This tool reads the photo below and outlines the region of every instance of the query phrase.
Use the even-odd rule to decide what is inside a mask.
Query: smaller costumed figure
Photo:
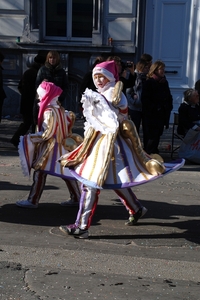
[[[16,202],[17,206],[29,208],[37,208],[45,185],[47,174],[60,177],[64,180],[68,188],[71,198],[70,200],[63,202],[63,205],[75,205],[79,203],[80,195],[80,188],[78,182],[69,172],[67,168],[63,169],[57,161],[60,156],[76,148],[83,140],[81,136],[72,132],[72,129],[75,119],[74,113],[66,111],[63,107],[60,106],[58,99],[62,92],[61,88],[50,82],[43,81],[38,87],[37,92],[39,99],[38,130],[36,133],[20,136],[19,153],[22,169],[25,176],[30,174],[32,167],[34,170],[33,179],[33,183],[27,200],[21,200]]]

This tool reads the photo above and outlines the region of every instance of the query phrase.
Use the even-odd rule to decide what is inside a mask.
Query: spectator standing
[[[2,109],[4,101],[4,100],[6,97],[6,96],[3,86],[3,78],[2,69],[3,71],[2,63],[5,57],[4,56],[0,51],[0,122],[1,124],[2,113]]]
[[[126,89],[129,88],[133,87],[135,84],[136,76],[135,69],[135,65],[132,61],[128,61],[125,63],[121,63],[122,65],[122,71],[120,75],[120,81],[124,82],[123,83],[123,92],[126,96]],[[146,62],[148,66],[149,69],[152,63],[152,56],[149,54],[145,53],[141,55],[140,60],[142,60]]]
[[[146,137],[144,141],[144,150],[149,154],[154,154],[159,153],[158,146],[159,146],[160,138],[163,133],[164,127],[168,128],[171,111],[173,107],[173,101],[171,93],[169,87],[168,82],[165,76],[165,66],[164,62],[158,60],[152,64],[149,71],[147,75],[147,79],[143,87],[141,99],[142,103],[142,110],[144,121],[143,123]]]
[[[146,53],[143,53],[140,58],[140,59],[145,61],[147,63],[149,70],[152,64],[152,59],[153,59],[151,55]]]
[[[18,88],[19,91],[21,95],[20,112],[22,116],[23,120],[23,121],[19,126],[17,130],[14,134],[10,142],[16,147],[18,147],[20,136],[22,136],[26,134],[30,128],[31,126],[31,132],[34,133],[35,131],[35,126],[33,118],[33,110],[34,102],[36,98],[36,90],[35,83],[38,71],[40,68],[45,62],[45,57],[39,54],[34,58],[34,62],[29,69],[25,71],[19,83]]]
[[[52,50],[47,53],[45,64],[39,70],[37,74],[36,81],[36,90],[40,84],[45,80],[46,81],[51,82],[58,86],[62,89],[62,93],[59,97],[59,101],[63,106],[65,100],[68,86],[68,79],[65,71],[62,67],[60,60],[60,56],[58,52],[53,50]],[[34,104],[34,107],[33,116],[35,124],[37,124],[37,123],[38,109],[39,111],[38,105],[39,101],[37,99]]]
[[[139,60],[137,64],[136,63],[135,75],[136,73],[136,78],[135,83],[133,87],[127,89],[126,92],[127,99],[128,101],[129,115],[131,119],[134,123],[136,127],[138,134],[139,134],[140,125],[142,121],[142,105],[141,98],[142,88],[145,81],[146,83],[146,76],[149,70],[149,67],[145,60]]]
[[[65,99],[68,86],[68,79],[65,71],[62,67],[60,60],[60,56],[58,52],[53,50],[52,50],[48,52],[44,66],[41,67],[38,72],[36,79],[36,89],[40,85],[43,80],[54,83],[55,85],[60,87],[63,90],[61,95],[59,97],[59,101],[62,105]]]

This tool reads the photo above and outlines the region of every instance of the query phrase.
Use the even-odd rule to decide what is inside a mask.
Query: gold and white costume
[[[109,82],[107,86],[106,90],[100,94],[91,90],[87,89],[83,95],[81,101],[83,105],[83,113],[86,119],[84,139],[83,143],[73,151],[61,157],[60,161],[62,165],[71,168],[71,174],[81,182],[88,186],[99,189],[104,188],[117,189],[130,187],[149,182],[162,176],[178,169],[184,164],[184,160],[164,164],[152,158],[143,151],[134,124],[129,121],[127,117],[127,100],[123,93],[119,99],[114,104],[113,97],[115,93],[115,83]]]

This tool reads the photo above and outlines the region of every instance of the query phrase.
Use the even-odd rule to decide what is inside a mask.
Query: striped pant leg
[[[100,191],[97,189],[92,188],[87,186],[83,186],[81,187],[82,191],[79,205],[79,209],[75,223],[76,226],[82,229],[87,229],[90,227],[92,219],[93,216],[96,208]]]
[[[142,206],[141,204],[134,193],[133,192],[131,188],[128,188],[124,189],[114,190],[115,192],[119,197],[121,201],[126,208],[129,212],[129,214],[135,214]]]
[[[77,181],[75,180],[62,179],[65,181],[65,182],[68,188],[70,194],[70,198],[75,202],[79,202],[81,195],[80,187]]]
[[[33,178],[33,183],[31,187],[30,194],[29,192],[28,200],[33,204],[38,204],[42,194],[46,181],[47,174],[43,173],[45,172],[38,171],[34,171]]]

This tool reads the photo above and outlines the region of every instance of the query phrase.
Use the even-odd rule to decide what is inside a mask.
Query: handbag
[[[192,129],[189,129],[187,133],[182,142],[180,146],[178,154],[179,158],[183,158],[195,163],[200,164],[200,132]]]

